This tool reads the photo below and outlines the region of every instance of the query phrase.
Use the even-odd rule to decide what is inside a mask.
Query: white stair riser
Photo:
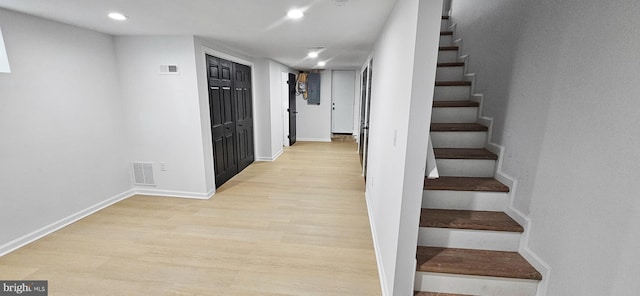
[[[460,66],[456,67],[437,67],[436,77],[436,81],[459,81],[463,79],[464,69],[464,67]]]
[[[473,123],[477,122],[478,107],[439,107],[437,108],[433,108],[431,122],[434,123]]]
[[[444,19],[442,20],[441,21],[441,31],[447,31],[449,26],[449,21]]]
[[[422,208],[439,209],[465,210],[484,211],[505,211],[508,205],[508,193],[498,192],[470,191],[431,190],[424,190],[422,200]]]
[[[414,291],[426,291],[488,296],[535,296],[537,291],[538,281],[532,280],[517,279],[462,275],[438,273],[416,272]]]
[[[440,176],[448,176],[471,177],[493,177],[495,169],[496,160],[478,159],[436,159],[437,168]]]
[[[458,60],[458,51],[456,50],[440,50],[438,56],[438,62],[457,62]]]
[[[435,86],[434,96],[434,100],[468,100],[470,95],[470,91],[471,87],[469,86]]]
[[[484,148],[487,135],[487,132],[470,131],[468,132],[431,132],[431,137],[434,148]]]
[[[419,228],[418,246],[451,248],[474,249],[484,250],[503,251],[517,252],[520,240],[521,233],[515,232],[493,231],[458,229],[423,227]]]
[[[451,35],[441,35],[439,41],[439,46],[451,46],[453,43],[453,36]]]

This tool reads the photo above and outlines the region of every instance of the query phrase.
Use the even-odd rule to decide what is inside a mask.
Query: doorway
[[[367,66],[363,71],[362,74],[361,100],[360,117],[359,145],[359,154],[361,165],[365,166],[364,165],[364,148],[365,132],[368,128],[365,118],[366,114],[367,92],[368,68]]]
[[[252,105],[251,70],[249,66],[243,65],[208,55],[206,54],[212,139],[216,189],[249,165],[254,162],[254,147]]]
[[[332,71],[332,133],[337,134],[353,134],[354,128],[353,129],[355,93],[355,82],[356,78],[355,71],[341,71]]]
[[[297,132],[296,129],[297,114],[296,105],[296,75],[289,72],[287,81],[288,87],[288,96],[289,108],[287,109],[289,117],[289,147],[296,143]]]
[[[360,141],[359,150],[360,158],[363,169],[362,173],[365,178],[366,183],[367,169],[368,149],[369,135],[371,100],[372,76],[373,61],[369,61],[369,66],[364,69],[362,75],[362,100],[360,113],[361,117],[360,126]]]

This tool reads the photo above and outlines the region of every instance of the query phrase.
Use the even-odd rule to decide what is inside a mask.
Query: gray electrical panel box
[[[307,83],[308,90],[307,103],[309,104],[320,105],[320,74],[318,73],[309,73]]]

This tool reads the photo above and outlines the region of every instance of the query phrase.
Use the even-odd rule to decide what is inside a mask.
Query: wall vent
[[[160,65],[160,74],[172,74],[176,75],[179,74],[179,70],[177,65]]]
[[[135,185],[156,185],[155,180],[153,174],[153,163],[149,162],[132,162],[132,166],[134,182]]]

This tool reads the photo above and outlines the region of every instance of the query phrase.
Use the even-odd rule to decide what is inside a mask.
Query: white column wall
[[[154,163],[154,176],[158,185],[151,187],[138,187],[156,194],[179,195],[206,198],[213,192],[207,192],[200,114],[200,106],[198,94],[193,36],[121,36],[115,38],[119,73],[131,151],[130,159],[134,161],[148,161]],[[178,65],[178,75],[160,73],[160,65]],[[165,163],[166,171],[160,171],[160,162]]]
[[[373,50],[373,72],[368,169],[366,194],[382,285],[383,295],[412,295],[413,285],[420,205],[425,167],[431,105],[433,92],[442,6],[442,0],[421,1],[413,0],[400,0],[389,17]]]

